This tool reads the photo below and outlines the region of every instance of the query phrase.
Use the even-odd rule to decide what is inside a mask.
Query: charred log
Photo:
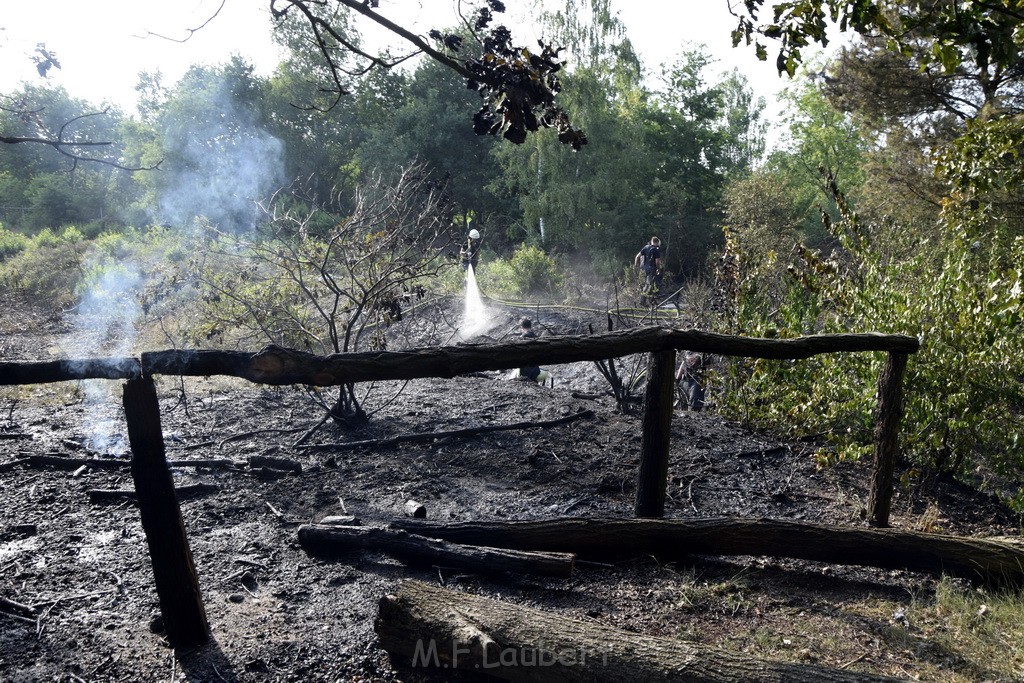
[[[388,447],[402,443],[427,442],[443,438],[463,438],[475,436],[482,434],[504,431],[554,427],[570,423],[577,420],[591,418],[596,414],[590,409],[567,416],[547,421],[526,421],[503,425],[488,425],[479,427],[401,435],[379,439],[362,440],[358,441],[299,445],[294,448],[313,450],[346,450],[364,447],[373,447],[377,448]]]
[[[535,521],[443,523],[406,519],[395,520],[389,526],[425,536],[463,543],[529,550],[571,552],[588,559],[608,559],[615,556],[653,555],[666,560],[679,560],[694,555],[745,555],[787,557],[830,563],[947,574],[995,584],[1024,585],[1024,549],[995,540],[886,529],[854,528],[781,520],[727,518],[681,520],[629,519],[560,519]]]
[[[91,503],[96,504],[115,504],[127,500],[138,501],[138,494],[135,490],[115,489],[89,489],[87,494]],[[178,500],[184,500],[198,497],[219,491],[220,487],[214,484],[199,483],[195,484],[179,486],[174,489]]]
[[[366,527],[327,525],[306,525],[299,528],[298,537],[301,545],[308,553],[322,557],[335,558],[356,549],[368,549],[383,552],[407,563],[463,569],[486,574],[531,574],[561,577],[570,577],[575,557],[569,553],[520,551],[479,546],[466,546],[389,529]]]

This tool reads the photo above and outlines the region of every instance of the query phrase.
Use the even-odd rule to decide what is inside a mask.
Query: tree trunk
[[[366,423],[368,418],[355,393],[355,383],[345,383],[340,386],[338,397],[330,412],[331,417],[337,425],[349,428],[359,426]]]
[[[867,674],[812,666],[768,661],[674,639],[646,636],[547,612],[432,586],[411,580],[400,585],[398,594],[381,598],[375,628],[382,645],[399,667],[415,668],[458,669],[488,674],[505,680],[542,683],[551,682],[653,683],[658,682],[696,683],[732,683],[738,681],[809,683],[826,681],[859,682],[894,680]]]
[[[778,520],[729,518],[717,518],[685,520],[587,519],[574,518],[519,522],[477,522],[446,524],[417,520],[394,520],[390,526],[426,536],[462,543],[531,550],[575,553],[587,559],[605,559],[618,556],[654,555],[666,560],[683,559],[692,554],[725,555],[766,555],[833,563],[948,574],[998,584],[1024,585],[1024,550],[999,541],[885,529],[854,528]]]
[[[430,539],[401,531],[369,527],[326,525],[304,525],[298,529],[299,542],[308,553],[323,556],[333,556],[355,549],[370,549],[384,552],[405,562],[465,569],[487,574],[523,573],[566,578],[571,576],[575,557],[569,553],[520,551],[476,546],[463,546],[445,541]]]

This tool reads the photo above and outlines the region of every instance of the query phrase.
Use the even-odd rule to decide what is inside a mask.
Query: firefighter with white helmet
[[[470,230],[465,244],[460,251],[460,259],[463,270],[467,270],[471,266],[476,270],[479,258],[479,253],[481,241],[481,235],[479,231],[474,228]]]

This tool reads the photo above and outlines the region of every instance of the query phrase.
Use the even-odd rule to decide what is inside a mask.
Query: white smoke
[[[137,324],[141,314],[138,298],[143,276],[133,265],[107,264],[89,267],[85,293],[79,306],[75,327],[75,353],[84,358],[115,358],[128,356],[134,352],[137,339]],[[94,451],[109,454],[122,454],[126,452],[124,417],[114,393],[115,384],[107,380],[84,380],[83,387],[85,398],[82,431],[86,447]]]
[[[209,84],[199,95],[204,101],[199,111],[184,121],[169,118],[165,120],[164,139],[168,157],[162,168],[159,222],[179,226],[184,225],[197,216],[202,216],[225,231],[238,232],[252,229],[258,217],[258,203],[283,184],[283,145],[279,140],[257,124],[255,113],[237,105],[226,79],[220,78],[219,82]]]

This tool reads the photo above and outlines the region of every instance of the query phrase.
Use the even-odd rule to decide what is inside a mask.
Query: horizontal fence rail
[[[130,357],[116,358],[40,361],[8,361],[0,362],[0,385],[12,385],[33,384],[92,379],[134,379],[142,376],[142,367],[139,359]]]
[[[556,336],[511,342],[421,348],[402,351],[359,352],[322,356],[271,345],[257,352],[210,350],[172,350],[144,352],[139,360],[128,358],[48,361],[44,362],[0,362],[0,385],[43,383],[83,379],[133,379],[142,374],[167,374],[183,376],[230,375],[263,384],[281,385],[296,384],[327,386],[382,380],[404,380],[431,377],[450,377],[473,372],[510,369],[532,365],[554,365],[574,362],[603,360],[639,353],[682,350],[769,359],[802,359],[825,353],[872,351],[909,354],[919,350],[917,337],[873,333],[813,335],[788,339],[748,338],[700,331],[655,327],[645,327],[586,336]]]

